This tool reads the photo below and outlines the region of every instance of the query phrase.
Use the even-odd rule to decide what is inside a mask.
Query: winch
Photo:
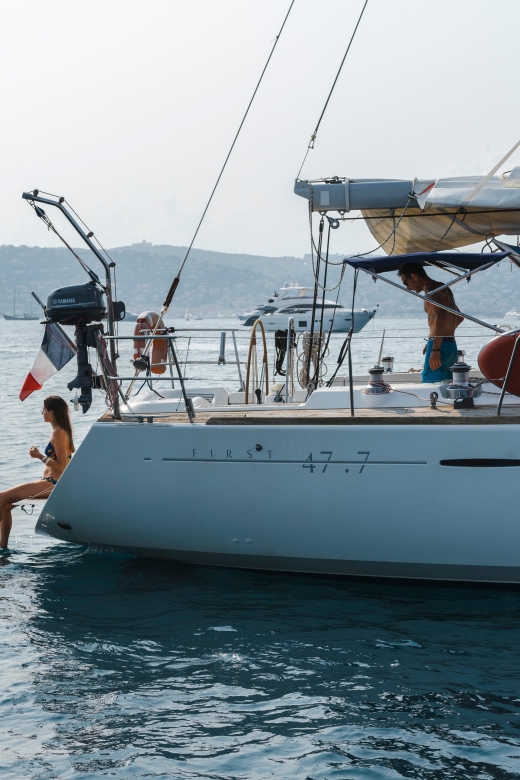
[[[482,391],[481,384],[471,385],[469,379],[469,373],[472,367],[463,361],[459,361],[449,368],[453,376],[452,381],[447,384],[442,384],[440,389],[443,396],[454,400],[454,406],[460,408],[474,408],[474,404],[473,399],[481,395]]]
[[[389,384],[382,379],[386,369],[381,366],[373,366],[369,371],[369,382],[360,392],[364,394],[380,394],[389,393],[392,389]]]

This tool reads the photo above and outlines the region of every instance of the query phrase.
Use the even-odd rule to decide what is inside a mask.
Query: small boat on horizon
[[[200,321],[204,319],[204,318],[200,313],[196,314],[189,314],[188,309],[187,307],[185,311],[185,315],[184,319],[187,321],[191,320]]]
[[[4,313],[4,319],[10,321],[14,320],[19,321],[36,321],[40,319],[40,316],[38,315],[23,313],[24,314],[9,315]]]
[[[40,315],[32,313],[32,300],[31,303],[31,313],[16,314],[16,305],[17,287],[15,287],[13,294],[13,314],[11,315],[4,313],[4,319],[11,321],[13,320],[20,321],[28,320],[26,321],[36,321],[40,319]]]

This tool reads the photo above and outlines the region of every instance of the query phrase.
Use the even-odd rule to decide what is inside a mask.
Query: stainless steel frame
[[[40,203],[57,208],[65,217],[103,266],[105,271],[107,303],[107,317],[108,335],[114,338],[115,336],[112,289],[111,269],[109,264],[96,246],[90,239],[90,234],[87,235],[75,219],[63,205],[63,199],[53,199],[41,197],[36,190],[31,193],[25,191],[21,197],[31,203]],[[110,360],[117,374],[117,348],[113,341],[110,342]],[[119,417],[119,400],[117,395],[114,402],[114,416]]]

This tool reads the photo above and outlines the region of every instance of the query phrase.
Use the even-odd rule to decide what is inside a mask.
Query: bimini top
[[[435,252],[421,252],[397,255],[362,257],[346,257],[343,262],[357,269],[362,269],[370,272],[381,273],[396,271],[403,265],[418,262],[424,265],[432,265],[440,268],[444,265],[466,271],[476,270],[481,267],[493,263],[497,263],[510,255],[508,251],[491,253]]]

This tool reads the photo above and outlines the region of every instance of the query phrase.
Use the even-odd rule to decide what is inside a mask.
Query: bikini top
[[[54,448],[50,440],[49,442],[45,449],[45,455],[55,460],[57,460],[57,459]],[[69,454],[67,459],[71,459],[71,454]]]

